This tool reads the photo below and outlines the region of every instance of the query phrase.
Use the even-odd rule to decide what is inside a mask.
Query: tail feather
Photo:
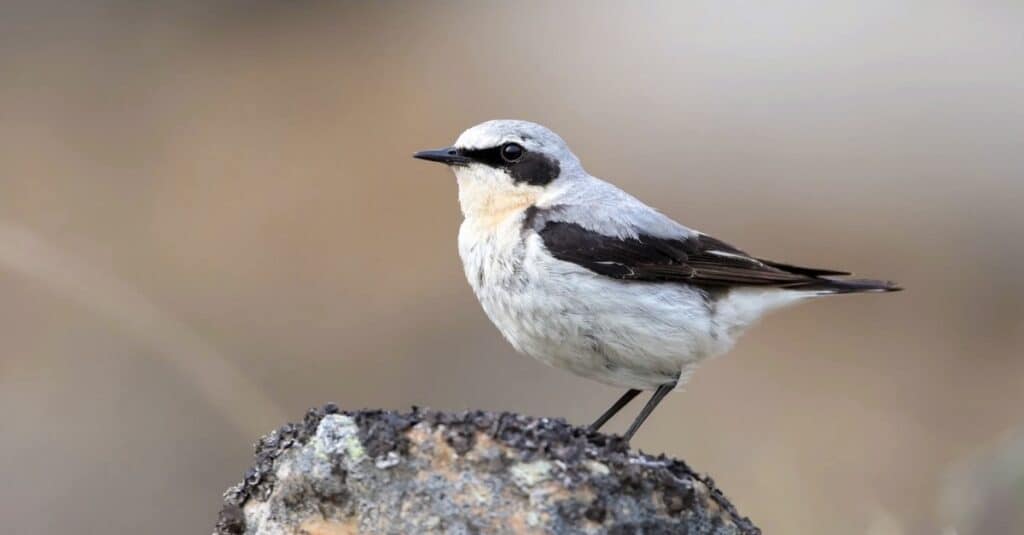
[[[794,289],[813,291],[830,294],[837,294],[871,292],[891,292],[900,291],[903,289],[895,283],[891,281],[864,279],[836,279],[819,277],[794,287]]]
[[[762,263],[777,269],[791,273],[813,277],[828,276],[848,276],[853,274],[849,272],[827,269],[805,267],[768,260],[760,257],[758,260]]]
[[[761,263],[786,273],[799,276],[799,279],[779,285],[794,290],[806,291],[824,295],[831,294],[877,292],[893,292],[903,290],[895,282],[884,280],[839,278],[852,275],[850,272],[793,265],[764,259],[758,259]]]

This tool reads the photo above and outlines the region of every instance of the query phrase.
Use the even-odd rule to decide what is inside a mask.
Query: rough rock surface
[[[217,527],[217,534],[289,534],[334,535],[362,533],[434,533],[457,534],[530,533],[759,534],[759,530],[746,518],[742,518],[709,478],[698,476],[684,462],[630,451],[621,439],[570,426],[563,421],[504,413],[471,412],[454,414],[415,409],[408,413],[381,411],[342,412],[332,405],[310,411],[302,424],[288,424],[260,440],[256,446],[256,462],[242,482],[227,491]]]

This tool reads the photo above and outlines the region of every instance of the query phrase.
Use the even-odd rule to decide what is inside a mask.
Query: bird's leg
[[[675,383],[672,383],[659,386],[629,428],[624,436],[625,441],[629,442],[633,436],[644,422],[650,415],[656,407],[664,398],[670,392],[675,388]]]
[[[642,392],[636,389],[629,389],[621,397],[592,424],[588,428],[589,431],[597,431],[609,420],[638,395]]]

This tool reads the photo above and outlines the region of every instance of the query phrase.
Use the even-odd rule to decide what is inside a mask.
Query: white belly
[[[483,229],[469,220],[463,223],[459,236],[459,248],[467,277],[489,318],[516,349],[543,362],[610,385],[627,388],[652,389],[680,378],[680,386],[699,360],[724,352],[731,345],[734,333],[718,327],[713,309],[702,291],[680,284],[625,282],[599,275],[574,264],[557,260],[547,254],[538,235],[531,233],[524,243],[519,234],[520,218],[510,217],[499,225]]]

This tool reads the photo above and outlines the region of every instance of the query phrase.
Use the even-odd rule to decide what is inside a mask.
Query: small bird
[[[700,361],[727,352],[741,333],[767,311],[815,297],[835,294],[895,291],[901,289],[889,281],[839,278],[851,273],[791,265],[755,257],[733,246],[678,223],[611,184],[588,174],[560,136],[539,124],[516,120],[491,120],[463,131],[452,147],[416,152],[414,158],[447,164],[457,177],[461,210],[464,216],[458,235],[458,247],[466,276],[485,313],[515,349],[547,364],[627,391],[589,427],[595,432],[643,390],[655,391],[623,436],[628,442],[665,396],[685,382]]]

